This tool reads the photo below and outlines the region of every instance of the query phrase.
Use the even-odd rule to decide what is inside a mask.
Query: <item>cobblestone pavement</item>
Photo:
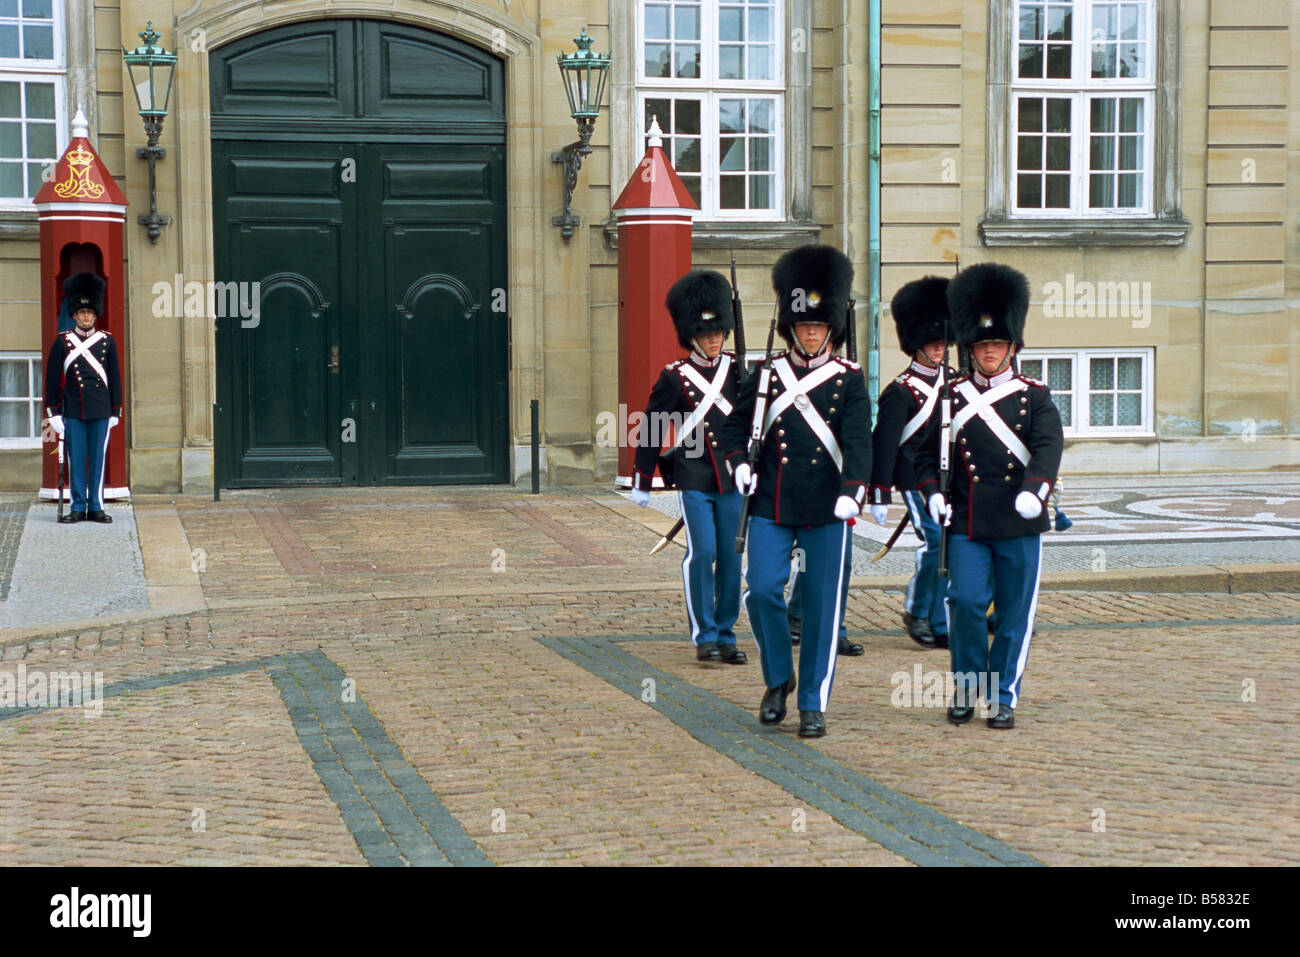
[[[826,739],[799,741],[794,717],[775,729],[758,725],[759,667],[698,664],[685,640],[678,551],[646,554],[670,522],[609,493],[559,488],[534,497],[503,488],[226,492],[221,503],[177,496],[169,547],[141,541],[148,580],[198,578],[194,608],[160,607],[96,621],[0,632],[0,863],[350,864],[735,863],[930,865],[1300,863],[1295,640],[1300,633],[1300,599],[1293,591],[1138,593],[1113,574],[1093,579],[1110,590],[1044,590],[1015,731],[947,725],[940,693],[947,656],[919,649],[898,628],[899,591],[856,578],[846,618],[867,654],[839,661]]]

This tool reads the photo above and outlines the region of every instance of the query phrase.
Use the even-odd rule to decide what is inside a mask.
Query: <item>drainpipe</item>
[[[881,0],[869,0],[869,105],[868,126],[869,148],[868,180],[869,232],[868,269],[869,274],[867,383],[874,416],[879,393],[879,320],[881,301],[881,232],[880,209],[881,181]]]

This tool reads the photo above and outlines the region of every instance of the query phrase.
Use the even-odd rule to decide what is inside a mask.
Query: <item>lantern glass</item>
[[[175,64],[177,56],[156,44],[160,36],[153,30],[151,21],[139,35],[145,44],[132,51],[124,51],[124,57],[135,93],[139,115],[147,117],[165,117],[167,112]]]

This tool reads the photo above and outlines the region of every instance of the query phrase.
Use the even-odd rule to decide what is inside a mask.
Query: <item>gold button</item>
[[[976,475],[972,477],[972,481],[974,482],[978,482],[980,478]]]
[[[1007,467],[1008,470],[1012,470],[1014,467],[1013,463],[1008,462]]]
[[[835,407],[831,407],[829,410],[829,414],[834,414],[836,411]]]
[[[815,458],[810,460],[810,464],[815,465],[817,464],[817,458],[816,460]]]
[[[816,447],[815,452],[820,453],[823,451],[821,447]]]
[[[1025,416],[1027,414],[1026,410],[1022,409],[1019,413],[1021,416]]]
[[[841,379],[837,379],[836,378],[835,383],[837,386],[841,386],[843,382],[843,380]]]
[[[775,420],[778,424],[782,422],[782,418],[783,417],[779,416]]]
[[[783,429],[779,429],[778,432],[778,436],[784,436],[785,434],[785,430]]]
[[[1018,430],[1022,429],[1022,424],[1016,424],[1014,429]]]
[[[836,393],[832,395],[832,399],[837,400],[841,397],[838,393]]]
[[[1011,477],[1009,476],[1005,476],[1004,478],[1004,482],[1009,482],[1011,481]]]
[[[964,451],[964,455],[968,460],[971,456],[971,451],[966,451],[965,453]]]
[[[709,438],[713,438],[715,437],[715,433],[713,432],[709,432],[707,433]]]
[[[1027,398],[1022,396],[1019,401],[1023,404],[1027,402]]]
[[[967,441],[967,440],[964,436],[960,440],[960,444],[965,445]]]
[[[711,442],[711,446],[714,448],[717,448],[718,444],[716,441],[712,441],[714,442]]]
[[[789,461],[787,457],[782,457],[781,459],[781,463],[784,464],[788,464],[788,460]]]
[[[780,443],[780,449],[784,450],[788,448],[788,443],[784,442]]]

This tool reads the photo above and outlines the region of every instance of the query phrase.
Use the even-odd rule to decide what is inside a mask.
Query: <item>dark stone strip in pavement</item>
[[[192,669],[133,679],[128,679],[104,686],[101,696],[105,699],[129,693],[159,688],[211,678],[216,678],[263,669],[279,661],[281,656],[268,656],[255,659],[198,669]],[[61,707],[74,707],[83,705],[86,698],[84,693],[67,701],[41,708],[0,708],[0,721],[55,710]],[[40,670],[47,675],[60,673],[51,669],[30,669],[28,674]]]
[[[618,647],[618,640],[606,638],[537,639],[552,650],[639,699],[645,677],[655,680],[655,700],[650,705],[693,737],[833,817],[838,822],[912,862],[927,865],[1035,865],[1037,860],[967,827],[835,761],[782,732],[761,730],[754,715],[691,683],[654,667]]]
[[[27,503],[2,503],[0,507],[0,601],[7,601],[23,532],[29,507]]]

